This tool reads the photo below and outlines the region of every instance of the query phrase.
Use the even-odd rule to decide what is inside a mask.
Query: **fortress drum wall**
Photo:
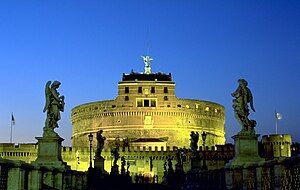
[[[193,100],[180,100],[164,107],[148,108],[126,107],[121,105],[117,105],[117,101],[106,101],[80,106],[72,110],[73,136],[73,145],[75,148],[83,146],[88,146],[88,140],[87,136],[90,132],[95,133],[99,130],[102,129],[108,140],[113,140],[116,138],[128,138],[132,140],[139,138],[162,138],[167,140],[168,146],[188,147],[189,145],[190,131],[197,131],[201,134],[203,130],[208,133],[207,144],[209,146],[225,143],[224,122],[224,108],[219,105],[207,102],[202,102],[198,100],[192,101]]]
[[[72,121],[73,129],[72,140],[74,148],[89,147],[88,137],[89,133],[93,133],[96,139],[96,131],[103,130],[103,135],[107,138],[105,146],[111,146],[111,143],[117,139],[121,140],[126,138],[130,141],[134,141],[138,139],[147,139],[153,141],[154,139],[165,142],[168,146],[189,147],[190,132],[194,131],[200,134],[205,131],[207,134],[206,146],[211,146],[225,143],[225,130],[224,126],[225,122],[224,108],[222,105],[212,102],[199,100],[183,99],[177,98],[175,94],[175,83],[172,81],[171,74],[157,73],[132,73],[128,74],[123,74],[122,80],[118,84],[118,96],[113,100],[94,102],[77,106],[72,111]]]

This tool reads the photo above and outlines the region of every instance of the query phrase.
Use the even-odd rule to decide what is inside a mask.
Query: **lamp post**
[[[201,135],[202,136],[203,148],[204,152],[203,150],[203,170],[206,170],[207,168],[206,164],[205,151],[205,143],[207,135],[207,133],[203,131]]]
[[[90,145],[90,163],[89,167],[92,168],[92,147],[93,135],[91,132],[88,136]]]

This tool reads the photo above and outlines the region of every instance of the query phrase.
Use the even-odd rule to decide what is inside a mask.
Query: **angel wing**
[[[248,88],[247,92],[248,90],[247,95],[247,102],[251,103],[250,104],[251,109],[255,112],[254,106],[253,103],[253,97],[251,92]]]
[[[43,112],[46,112],[50,104],[50,93],[51,95],[50,89],[51,81],[48,81],[45,86],[45,97],[46,101],[45,106],[43,110]]]

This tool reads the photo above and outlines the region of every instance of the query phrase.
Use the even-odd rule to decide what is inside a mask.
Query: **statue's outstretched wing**
[[[247,95],[247,102],[251,103],[250,104],[251,109],[255,112],[254,106],[253,103],[253,97],[251,92],[248,88],[247,92],[248,90]]]
[[[43,110],[43,112],[46,112],[49,106],[50,102],[50,96],[51,92],[50,89],[51,81],[48,81],[45,86],[45,97],[46,101],[45,106]]]

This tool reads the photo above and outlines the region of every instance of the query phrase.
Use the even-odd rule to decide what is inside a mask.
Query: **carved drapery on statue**
[[[103,130],[101,130],[97,132],[97,147],[95,156],[96,160],[97,158],[101,158],[101,153],[103,149],[106,138],[102,136]]]
[[[112,148],[111,150],[111,154],[114,158],[113,162],[113,166],[117,166],[117,162],[120,157],[119,150],[119,148]]]
[[[195,153],[198,149],[199,134],[200,133],[196,132],[192,131],[190,135],[191,139],[190,137],[190,147],[192,152]]]
[[[61,83],[58,81],[54,81],[51,85],[51,81],[46,82],[45,91],[45,95],[46,101],[45,106],[43,112],[47,112],[47,117],[45,123],[44,132],[43,136],[58,136],[58,134],[54,132],[54,128],[58,127],[58,122],[61,118],[60,116],[60,112],[63,112],[65,103],[64,102],[64,96],[60,96],[59,92],[57,90],[59,87]]]
[[[241,125],[242,127],[242,133],[249,133],[254,134],[255,132],[254,128],[256,125],[256,121],[254,120],[250,120],[248,117],[250,113],[249,107],[248,104],[249,104],[254,113],[255,111],[253,104],[253,99],[252,94],[249,88],[247,87],[248,83],[245,79],[239,79],[238,81],[239,85],[235,92],[234,91],[231,95],[236,99],[233,99],[233,107],[235,115],[235,117]]]

